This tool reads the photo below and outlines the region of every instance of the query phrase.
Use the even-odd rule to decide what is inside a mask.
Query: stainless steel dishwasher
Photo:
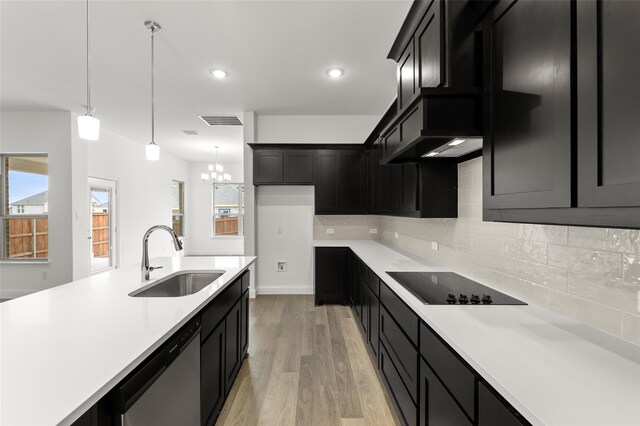
[[[121,426],[158,426],[162,425],[173,426],[179,425],[192,426],[201,425],[200,402],[200,318],[198,317],[185,326],[117,386],[113,393],[113,408]]]

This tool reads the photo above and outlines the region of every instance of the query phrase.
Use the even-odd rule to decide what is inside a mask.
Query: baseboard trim
[[[309,286],[264,286],[259,286],[256,290],[257,295],[313,295],[313,287]]]

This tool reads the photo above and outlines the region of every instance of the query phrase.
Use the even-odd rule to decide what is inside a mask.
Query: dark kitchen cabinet
[[[348,293],[347,283],[348,281],[348,253],[349,249],[337,247],[315,247],[315,287],[314,292],[316,305],[329,304],[346,304]]]
[[[404,52],[400,58],[398,65],[398,110],[406,106],[416,90],[416,77],[417,71],[415,62],[414,39],[411,39],[406,47]]]
[[[419,426],[441,425],[454,426],[469,426],[473,424],[449,393],[424,360],[420,360],[420,400],[418,409],[419,421]],[[502,425],[504,423],[497,422],[488,424],[497,425]]]
[[[530,423],[525,419],[502,398],[498,395],[484,382],[478,382],[478,426],[491,426],[495,425],[508,426],[515,426],[530,425]]]
[[[254,167],[254,185],[269,184],[281,184],[284,180],[284,168],[283,164],[284,158],[284,152],[281,150],[256,150],[253,157]]]
[[[366,180],[364,150],[348,150],[336,149],[334,150],[317,150],[316,157],[315,202],[315,210],[317,214],[364,214],[366,210],[366,194],[365,190]]]
[[[241,335],[242,331],[241,308],[241,301],[238,300],[226,317],[225,322],[225,392],[228,394],[241,365]]]
[[[244,292],[241,298],[241,360],[245,358],[248,354],[249,342],[249,308],[250,300],[249,296],[250,294],[248,290]]]
[[[359,300],[360,306],[360,316],[359,320],[363,330],[363,334],[365,337],[365,341],[368,341],[369,331],[369,318],[370,296],[368,288],[363,276],[359,276],[359,290],[361,295]]]
[[[415,77],[420,87],[438,87],[444,82],[445,72],[444,68],[445,62],[442,56],[444,52],[443,46],[444,44],[442,28],[442,15],[441,11],[442,5],[442,0],[431,0],[426,13],[414,36],[414,42],[416,70]]]
[[[389,390],[395,407],[400,419],[405,426],[415,426],[417,423],[417,408],[402,380],[398,370],[391,360],[385,344],[381,341],[380,348],[379,368],[385,383]]]
[[[208,426],[213,425],[221,410],[225,399],[225,322],[223,321],[202,341],[201,348],[201,414],[202,424]]]
[[[368,310],[368,316],[367,320],[368,324],[367,342],[376,360],[379,358],[379,347],[380,325],[380,305],[379,298],[369,285],[366,290],[368,294],[367,298]]]
[[[640,70],[640,58],[637,53],[640,42],[640,33],[637,29],[637,18],[640,13],[640,3],[632,1],[591,0],[577,2],[577,42],[578,50],[577,84],[578,188],[578,207],[640,207],[640,144],[637,139],[640,134],[640,122],[637,118],[640,114],[640,82],[637,77]]]
[[[314,181],[315,153],[314,150],[282,149],[256,149],[254,152],[254,185],[276,185],[280,184],[291,185],[312,185]]]
[[[484,209],[525,208],[551,208],[572,207],[572,127],[571,97],[572,83],[571,12],[574,2],[567,1],[529,0],[500,2],[493,10],[484,27],[486,74],[485,86],[488,93],[486,97],[483,157]]]

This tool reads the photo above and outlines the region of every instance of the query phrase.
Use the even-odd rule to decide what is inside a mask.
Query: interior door
[[[115,181],[95,178],[89,178],[89,233],[88,237],[89,245],[90,271],[91,274],[97,273],[116,268],[117,264],[116,250],[117,246],[117,184]]]

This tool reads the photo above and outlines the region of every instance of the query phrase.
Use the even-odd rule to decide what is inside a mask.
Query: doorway
[[[89,231],[90,269],[90,273],[93,274],[117,268],[117,259],[116,255],[117,239],[117,211],[116,207],[117,193],[117,182],[110,180],[94,178],[89,178],[89,207],[90,215],[89,222],[90,226]]]

